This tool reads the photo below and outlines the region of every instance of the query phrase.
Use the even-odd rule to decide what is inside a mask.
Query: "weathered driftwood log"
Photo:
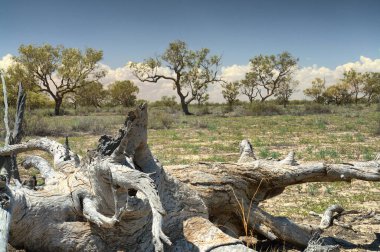
[[[239,236],[247,236],[245,225],[272,239],[280,239],[305,248],[314,233],[322,231],[317,227],[297,224],[283,217],[273,216],[259,208],[260,201],[279,195],[288,185],[318,181],[349,181],[353,178],[380,182],[380,165],[378,161],[343,164],[307,163],[298,165],[292,153],[284,161],[257,160],[248,140],[241,143],[242,156],[239,163],[199,163],[190,165],[170,166],[163,168],[151,153],[147,145],[147,106],[142,106],[128,114],[124,127],[116,138],[102,136],[97,150],[89,151],[87,157],[82,159],[63,145],[45,138],[33,140],[20,144],[6,146],[0,149],[0,156],[7,156],[31,150],[43,150],[54,156],[52,165],[41,158],[29,157],[23,162],[26,167],[35,167],[39,169],[46,182],[42,190],[32,190],[22,187],[11,186],[7,187],[9,197],[13,204],[9,243],[16,248],[23,248],[29,251],[203,251],[251,251],[239,240]]]

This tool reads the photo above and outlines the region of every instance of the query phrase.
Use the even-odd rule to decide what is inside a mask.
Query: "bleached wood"
[[[59,183],[59,180],[64,179],[65,175],[58,171],[56,171],[52,168],[47,160],[41,157],[37,156],[27,156],[22,163],[22,166],[26,169],[32,168],[33,167],[38,169],[40,173],[41,177],[45,178],[45,184],[48,185],[53,185]]]
[[[294,166],[298,165],[298,164],[295,159],[295,155],[294,151],[291,151],[287,156],[286,158],[280,161],[281,164],[290,165],[290,166]]]
[[[23,143],[5,146],[0,150],[0,156],[7,156],[24,152],[35,150],[40,150],[45,151],[49,153],[53,156],[54,167],[55,167],[63,171],[68,173],[73,172],[74,168],[79,166],[80,162],[79,156],[71,151],[69,152],[70,160],[65,160],[66,154],[66,148],[61,144],[55,141],[51,140],[47,138],[41,138],[37,139],[33,139]]]
[[[322,218],[319,226],[321,229],[325,229],[329,227],[333,224],[333,214],[336,213],[340,214],[345,210],[339,205],[331,205],[331,206],[327,208],[322,216]]]
[[[238,163],[248,163],[253,161],[256,160],[256,159],[253,148],[250,142],[246,139],[242,140],[239,146],[240,148],[240,157],[238,161]]]
[[[0,72],[0,75],[2,83],[3,94],[4,110],[4,123],[6,135],[5,138],[5,145],[7,145],[10,143],[11,139],[11,133],[9,125],[8,104],[7,92],[6,83],[2,72]]]
[[[12,219],[12,215],[13,197],[10,190],[9,190],[7,186],[5,188],[3,187],[0,191],[0,252],[6,252],[7,250],[8,239],[11,221]]]

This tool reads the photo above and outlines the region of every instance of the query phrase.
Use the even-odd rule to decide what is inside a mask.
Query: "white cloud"
[[[14,63],[13,58],[14,57],[10,54],[6,54],[8,55],[3,56],[1,60],[0,61],[0,70],[6,71],[8,67],[12,65]]]
[[[354,62],[349,62],[342,65],[338,66],[334,69],[323,67],[319,67],[315,65],[308,67],[304,67],[298,70],[296,74],[295,73],[295,78],[300,81],[299,91],[291,98],[296,99],[301,99],[305,98],[302,91],[306,88],[311,87],[311,81],[317,77],[321,78],[325,78],[327,86],[334,84],[342,78],[344,71],[348,71],[354,69],[359,72],[368,72],[366,71],[380,72],[380,59],[372,59],[362,56],[361,55],[359,60]]]
[[[302,67],[295,73],[295,77],[300,83],[298,89],[299,91],[294,94],[292,98],[295,99],[304,99],[303,90],[311,86],[311,81],[317,77],[326,79],[326,85],[328,86],[333,84],[343,77],[343,72],[351,69],[355,69],[356,71],[363,72],[369,71],[380,72],[380,59],[372,59],[362,56],[361,56],[359,60],[354,62],[349,62],[332,69],[325,67],[319,67],[316,65],[306,67]],[[226,80],[231,81],[239,80],[244,78],[245,73],[249,71],[249,65],[234,65],[222,68],[222,75]],[[213,89],[210,95],[210,98],[217,98],[213,101],[220,101],[221,95],[216,95],[221,93],[220,87]],[[244,100],[244,97],[240,96],[240,99]]]
[[[110,68],[108,65],[102,64],[101,67],[107,70],[107,75],[101,81],[106,87],[116,81],[126,80],[130,80],[134,82],[138,86],[140,90],[138,96],[139,99],[143,99],[153,101],[160,100],[163,95],[169,96],[176,95],[176,93],[173,89],[173,84],[169,81],[165,80],[161,80],[156,83],[142,82],[137,79],[132,73],[131,69],[127,65],[114,69]],[[170,73],[169,69],[159,69],[166,74]]]

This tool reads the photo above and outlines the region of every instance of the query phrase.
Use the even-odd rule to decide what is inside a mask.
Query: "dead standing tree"
[[[255,230],[271,239],[279,239],[305,248],[314,234],[321,231],[320,227],[307,226],[294,223],[287,218],[273,216],[260,208],[259,203],[263,200],[279,195],[288,185],[321,181],[349,181],[353,179],[380,181],[380,167],[379,160],[346,164],[334,164],[314,163],[296,164],[293,152],[282,161],[264,160],[256,159],[252,148],[248,141],[243,141],[241,145],[241,157],[238,163],[200,163],[188,165],[162,167],[150,152],[147,143],[147,106],[141,106],[134,111],[130,112],[124,126],[117,137],[103,136],[97,149],[88,153],[87,157],[82,159],[63,145],[45,138],[32,140],[19,144],[6,146],[0,149],[0,156],[7,156],[33,150],[43,150],[53,155],[53,166],[40,157],[31,156],[26,159],[25,166],[38,168],[45,179],[45,186],[37,191],[10,185],[3,188],[4,202],[3,206],[11,206],[11,214],[9,243],[16,248],[23,248],[29,251],[200,251],[249,251],[237,237],[245,233],[238,211],[240,202],[249,213],[249,223]],[[0,225],[4,228],[7,224],[3,219]]]
[[[0,72],[2,83],[3,92],[4,110],[4,122],[6,134],[5,139],[5,145],[9,145],[16,144],[20,143],[22,138],[23,132],[23,126],[24,114],[26,102],[26,95],[22,86],[20,82],[18,88],[18,96],[17,100],[14,127],[12,133],[9,124],[9,116],[8,105],[6,84],[3,76]],[[1,174],[7,177],[7,181],[12,177],[20,182],[20,179],[15,155],[12,155],[8,157],[0,157],[0,162]]]

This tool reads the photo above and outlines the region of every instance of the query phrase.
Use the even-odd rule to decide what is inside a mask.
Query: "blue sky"
[[[0,8],[0,57],[9,53],[15,55],[20,44],[37,44],[48,43],[80,48],[91,47],[104,50],[104,63],[113,68],[124,66],[128,61],[140,61],[145,58],[159,54],[166,48],[169,42],[178,39],[185,40],[192,49],[204,47],[210,48],[212,53],[222,55],[224,66],[247,64],[249,59],[258,54],[274,54],[287,50],[300,59],[300,66],[310,66],[314,64],[333,68],[344,63],[358,60],[361,55],[374,59],[380,58],[380,0],[343,1],[281,0],[274,1],[238,0],[230,1],[214,0],[206,1],[194,0],[190,1],[180,0],[113,0],[106,1],[94,0],[67,0],[63,1],[43,0],[2,0]]]

